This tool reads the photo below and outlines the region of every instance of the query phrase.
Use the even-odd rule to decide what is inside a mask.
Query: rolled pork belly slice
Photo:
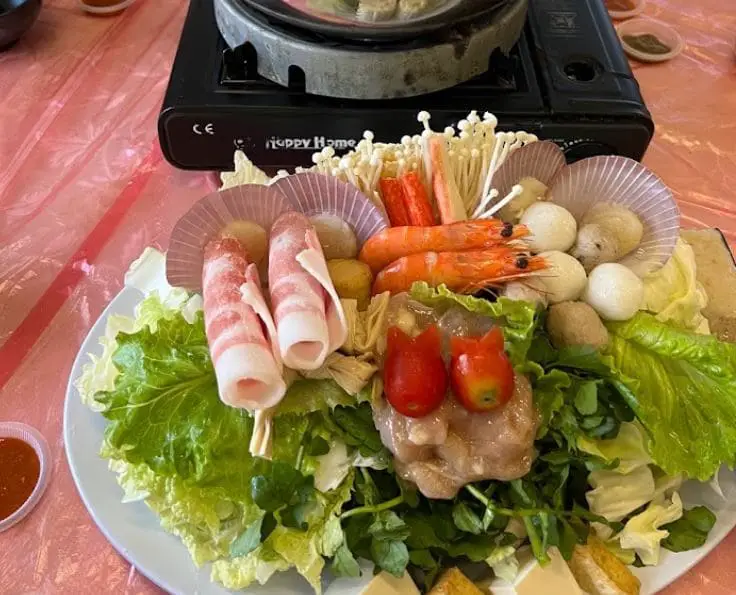
[[[269,258],[269,287],[280,355],[285,366],[297,370],[315,370],[324,363],[326,357],[343,345],[347,337],[347,324],[341,303],[330,278],[323,252],[314,228],[306,216],[297,212],[290,212],[278,217],[271,230]]]
[[[271,408],[280,402],[286,391],[280,360],[274,354],[269,335],[269,329],[275,329],[261,292],[256,265],[250,262],[246,251],[238,240],[231,238],[212,240],[205,248],[202,282],[206,333],[217,380],[220,399],[230,406],[256,411]]]

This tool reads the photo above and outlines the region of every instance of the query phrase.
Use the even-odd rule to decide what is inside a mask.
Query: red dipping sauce
[[[24,441],[16,438],[0,438],[0,521],[9,517],[19,509],[30,497],[39,481],[40,473],[40,460],[33,447]]]

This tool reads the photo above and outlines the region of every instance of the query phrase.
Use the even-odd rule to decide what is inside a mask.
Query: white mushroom
[[[528,228],[531,235],[525,239],[533,251],[540,252],[555,250],[556,251],[567,252],[575,242],[577,231],[577,222],[571,213],[561,206],[547,202],[537,202],[528,207],[522,216],[520,222]]]
[[[632,271],[623,265],[616,263],[604,263],[594,268],[589,275],[587,287],[582,298],[588,304],[593,307],[602,319],[610,321],[624,321],[632,318],[641,307],[644,296],[644,286],[642,280]]]

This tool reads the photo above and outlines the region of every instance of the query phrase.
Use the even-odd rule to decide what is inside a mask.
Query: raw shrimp
[[[358,259],[369,265],[375,274],[387,265],[400,258],[418,253],[432,251],[439,252],[477,250],[489,248],[507,243],[512,240],[523,238],[530,232],[523,226],[506,223],[496,219],[465,221],[449,224],[433,226],[409,226],[388,228],[372,236],[364,243]]]
[[[414,282],[423,281],[434,287],[444,284],[452,291],[468,293],[512,279],[523,277],[546,268],[546,260],[538,256],[531,256],[521,248],[510,246],[500,246],[484,250],[459,252],[424,252],[410,255],[397,260],[385,268],[377,275],[372,290],[374,295],[387,291],[393,294],[409,290]]]

